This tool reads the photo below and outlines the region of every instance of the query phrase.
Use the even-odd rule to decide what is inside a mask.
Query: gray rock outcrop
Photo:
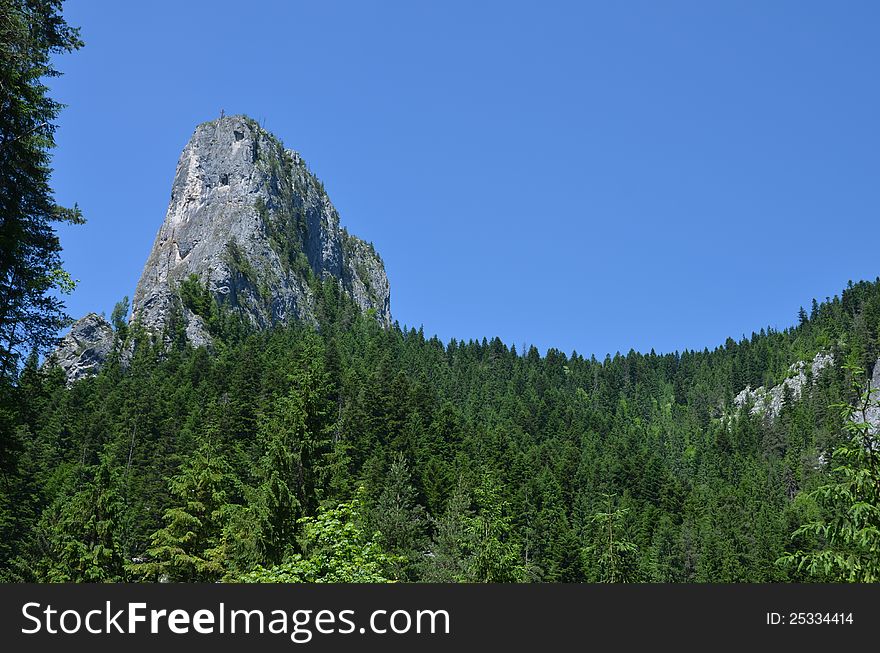
[[[874,365],[870,386],[869,406],[862,413],[862,407],[858,407],[853,417],[857,422],[863,422],[869,424],[871,428],[871,433],[875,438],[875,447],[876,445],[876,437],[880,431],[880,358]]]
[[[748,386],[735,396],[734,405],[738,410],[750,405],[750,415],[759,415],[773,419],[779,416],[782,409],[785,394],[788,389],[792,400],[799,400],[805,391],[810,380],[806,374],[808,363],[800,361],[789,367],[789,376],[780,384],[769,389],[762,386],[755,389]],[[870,401],[863,414],[863,406],[856,405],[852,420],[869,424],[872,435],[880,434],[880,358],[874,364],[870,385]],[[813,384],[823,370],[833,365],[834,359],[832,354],[819,352],[809,364]]]
[[[807,370],[809,365],[812,381],[816,380],[823,369],[833,365],[834,359],[832,354],[819,352],[810,363],[799,361],[789,367],[788,377],[780,384],[768,389],[763,386],[753,389],[749,385],[734,397],[734,405],[739,409],[751,404],[750,415],[762,415],[772,419],[778,416],[781,412],[786,391],[790,392],[790,397],[794,400],[800,399],[808,383]]]
[[[161,333],[169,322],[182,285],[198,281],[220,305],[228,306],[259,329],[294,320],[312,321],[314,306],[310,278],[334,279],[362,310],[371,312],[385,326],[391,322],[389,285],[382,260],[371,245],[347,233],[321,183],[309,170],[302,158],[245,116],[231,116],[199,125],[181,154],[174,179],[170,203],[136,289],[132,306],[132,318],[154,333]],[[205,319],[191,306],[182,306],[186,337],[196,346],[212,342]]]
[[[90,313],[73,324],[70,332],[63,337],[54,353],[50,357],[49,362],[60,367],[65,372],[69,384],[82,378],[95,374],[106,361],[112,351],[114,339],[114,331],[110,324],[102,317],[94,313]]]

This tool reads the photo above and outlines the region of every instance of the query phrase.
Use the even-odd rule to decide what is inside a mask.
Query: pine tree
[[[524,574],[524,569],[519,557],[518,548],[515,541],[510,516],[505,512],[509,504],[502,496],[501,489],[496,480],[487,477],[474,491],[478,514],[468,520],[465,540],[470,551],[468,575],[473,581],[499,583],[520,581]]]
[[[0,568],[4,567],[12,552],[7,534],[21,521],[21,508],[13,497],[22,447],[16,422],[20,404],[14,384],[22,358],[29,350],[35,356],[53,346],[58,331],[66,321],[63,302],[58,294],[72,291],[73,281],[62,268],[60,242],[54,226],[59,223],[83,223],[79,208],[65,209],[55,204],[50,183],[50,152],[54,146],[54,122],[63,106],[49,97],[45,79],[61,74],[53,67],[53,55],[75,50],[82,46],[77,30],[70,27],[63,19],[60,0],[0,0],[0,475],[0,536],[6,541],[0,547]]]
[[[809,317],[804,307],[801,306],[798,313],[798,319],[799,325],[804,325],[809,321]]]
[[[129,297],[126,296],[114,305],[111,315],[111,323],[118,336],[119,340],[123,341],[127,338],[128,326],[127,320],[130,307]]]
[[[301,349],[295,359],[295,366],[288,376],[290,387],[288,397],[298,396],[304,412],[305,430],[295,444],[297,471],[299,478],[299,500],[305,514],[315,514],[325,480],[329,474],[327,455],[332,449],[332,441],[336,428],[337,406],[332,397],[333,388],[330,382],[330,376],[325,367],[326,361],[323,343],[312,330],[302,334]]]

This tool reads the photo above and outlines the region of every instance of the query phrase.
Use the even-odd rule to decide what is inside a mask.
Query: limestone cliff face
[[[131,317],[158,335],[168,323],[182,284],[195,276],[217,301],[239,313],[260,329],[292,320],[312,320],[314,303],[308,278],[333,279],[364,311],[370,310],[383,325],[391,324],[390,291],[382,260],[371,245],[349,234],[340,225],[339,216],[322,186],[297,153],[287,149],[273,136],[248,117],[231,116],[199,125],[179,158],[166,217],[158,233],[135,292]],[[212,341],[202,318],[184,305],[183,313],[188,339],[197,346]]]

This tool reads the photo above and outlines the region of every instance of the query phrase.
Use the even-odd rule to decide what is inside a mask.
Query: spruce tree
[[[584,554],[588,567],[596,568],[598,581],[608,583],[635,582],[637,566],[635,556],[637,549],[636,545],[626,537],[623,526],[623,520],[629,510],[615,506],[615,496],[604,492],[603,497],[606,505],[606,509],[595,513],[589,518],[595,529],[593,543],[584,547]]]
[[[472,516],[470,496],[459,481],[451,494],[443,512],[439,517],[434,519],[434,534],[429,550],[429,555],[423,560],[421,577],[424,581],[449,583],[456,582],[470,581],[469,570],[468,529]]]
[[[488,477],[474,490],[477,514],[468,520],[466,535],[466,542],[470,553],[468,571],[470,579],[476,582],[519,582],[524,574],[524,568],[520,558],[511,519],[507,513],[508,503],[503,497],[500,487],[496,479]]]
[[[7,534],[21,521],[20,508],[13,497],[22,447],[16,422],[21,405],[14,384],[23,357],[32,351],[35,355],[46,351],[54,344],[57,333],[67,320],[63,301],[57,294],[72,291],[73,281],[62,268],[61,247],[55,226],[60,223],[83,223],[79,208],[66,209],[55,204],[50,183],[50,153],[54,146],[55,121],[63,105],[49,97],[46,79],[60,74],[51,61],[56,54],[74,51],[82,46],[78,31],[68,25],[61,14],[61,0],[0,0],[0,473],[5,481],[0,485],[0,537],[8,542]],[[0,545],[0,565],[5,566],[12,553],[8,544]]]
[[[222,543],[224,509],[227,503],[231,469],[214,441],[215,429],[209,427],[206,437],[178,474],[169,481],[173,505],[166,510],[164,516],[165,525],[151,536],[151,545],[146,552],[146,561],[132,563],[129,568],[135,575],[154,580],[167,580],[175,582],[213,582],[223,576]]]
[[[376,506],[374,523],[380,534],[384,549],[393,555],[399,557],[400,561],[394,568],[393,575],[402,580],[416,580],[417,568],[427,545],[425,509],[417,503],[416,492],[412,485],[409,466],[404,455],[399,452],[393,456],[391,464],[383,489]]]
[[[39,527],[45,535],[46,548],[41,579],[50,582],[118,582],[124,579],[123,563],[119,541],[119,525],[122,506],[117,487],[118,482],[110,456],[103,456],[99,464],[82,469],[77,475],[82,478],[82,486],[70,497],[59,497],[45,513]]]
[[[304,466],[306,462],[301,452],[309,439],[305,418],[305,408],[301,398],[295,391],[273,402],[269,410],[259,423],[259,437],[264,451],[260,468],[261,479],[260,494],[265,524],[262,536],[266,562],[272,564],[280,563],[287,554],[296,551],[295,531],[297,519],[302,516],[302,505],[307,491]]]

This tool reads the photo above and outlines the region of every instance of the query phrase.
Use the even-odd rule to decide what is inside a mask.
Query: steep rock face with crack
[[[314,302],[311,279],[333,280],[365,311],[369,311],[385,326],[391,322],[389,285],[382,260],[372,246],[346,232],[320,181],[309,170],[302,158],[248,117],[231,116],[199,125],[180,156],[169,206],[136,289],[132,307],[132,319],[158,335],[169,323],[183,285],[197,281],[219,304],[236,312],[259,329],[294,320],[313,320]],[[203,316],[184,303],[181,311],[188,339],[197,347],[213,340]]]

